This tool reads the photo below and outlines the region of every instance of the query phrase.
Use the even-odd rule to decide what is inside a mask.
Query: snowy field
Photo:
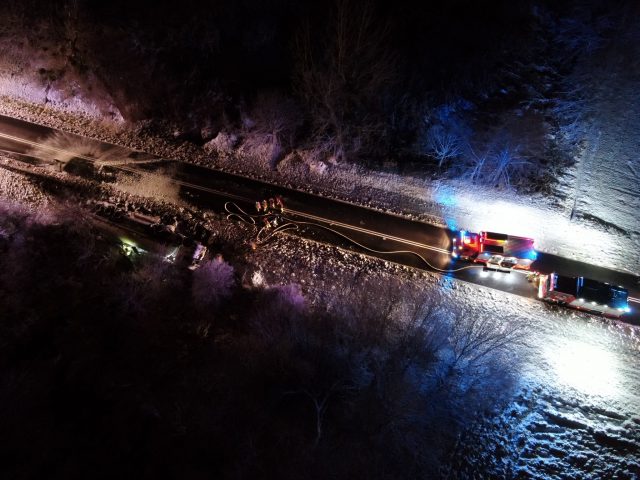
[[[640,360],[640,339],[638,329],[567,312],[557,313],[545,312],[543,305],[528,306],[534,313],[513,312],[509,314],[530,322],[534,328],[531,338],[531,348],[525,361],[521,392],[499,418],[486,427],[486,452],[502,452],[499,456],[484,457],[491,469],[508,478],[605,478],[636,479],[640,474],[640,374],[637,368]]]
[[[470,312],[480,304],[498,318],[525,326],[527,332],[526,343],[512,359],[514,367],[522,369],[516,396],[495,419],[478,419],[477,432],[462,440],[450,475],[454,478],[477,478],[478,465],[499,478],[573,479],[637,479],[640,474],[640,328],[547,306],[539,302],[461,282],[452,282],[432,274],[416,273],[389,263],[342,252],[332,247],[320,246],[299,240],[279,240],[269,251],[261,253],[266,281],[276,283],[291,281],[291,261],[278,263],[275,258],[297,258],[296,281],[301,282],[306,294],[316,302],[323,302],[331,285],[351,285],[371,279],[392,284],[399,281],[410,299],[444,294],[445,303],[463,307]]]
[[[401,285],[408,298],[417,299],[443,295],[445,304],[461,306],[470,313],[480,305],[498,318],[524,326],[527,332],[526,343],[514,354],[513,365],[521,374],[515,397],[495,419],[478,419],[477,431],[461,441],[458,454],[454,458],[451,478],[476,478],[479,466],[499,478],[572,479],[637,479],[640,474],[640,328],[548,306],[539,302],[477,286],[407,269],[390,263],[341,251],[335,248],[294,239],[281,239],[253,258],[267,283],[286,283],[293,280],[290,271],[296,271],[295,281],[300,282],[307,297],[316,304],[325,302],[332,285],[352,286],[370,281]]]

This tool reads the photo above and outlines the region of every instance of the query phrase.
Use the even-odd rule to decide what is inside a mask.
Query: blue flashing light
[[[538,256],[538,253],[534,250],[530,250],[524,254],[522,258],[525,259],[532,260],[536,260]]]
[[[443,186],[437,191],[435,198],[436,202],[446,207],[455,207],[458,203],[458,202],[453,189],[447,186]]]

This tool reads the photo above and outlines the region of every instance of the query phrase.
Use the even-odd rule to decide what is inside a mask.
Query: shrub
[[[223,300],[229,298],[233,292],[235,284],[234,272],[234,268],[229,264],[220,258],[216,258],[206,262],[193,273],[192,297],[196,305],[205,308],[209,308],[219,306]]]

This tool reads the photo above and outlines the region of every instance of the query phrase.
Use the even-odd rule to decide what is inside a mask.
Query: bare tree
[[[587,136],[592,125],[592,119],[595,112],[594,105],[586,88],[580,79],[572,79],[573,83],[568,80],[564,82],[565,90],[559,93],[552,108],[552,112],[557,122],[557,128],[560,135],[560,140],[573,147],[574,147]]]
[[[301,127],[303,119],[301,110],[294,100],[276,92],[260,93],[251,111],[251,117],[245,117],[244,125],[247,130],[244,135],[244,141],[240,150],[258,159],[273,168],[294,145],[297,130]]]
[[[428,129],[425,145],[426,153],[432,156],[438,160],[438,167],[441,168],[444,163],[460,156],[463,152],[462,141],[459,136],[440,125],[435,125]]]
[[[495,187],[507,188],[511,187],[519,182],[523,182],[531,172],[530,170],[531,164],[526,158],[522,158],[518,153],[520,148],[505,144],[496,150],[490,145],[483,152],[478,152],[472,148],[469,149],[469,154],[465,159],[462,176],[473,183]]]
[[[449,341],[452,355],[450,367],[466,370],[470,373],[481,371],[484,364],[494,355],[500,356],[515,347],[523,345],[526,339],[527,330],[523,325],[498,319],[478,311],[468,312],[457,311],[454,315],[450,325]]]
[[[302,121],[300,108],[293,99],[289,98],[282,94],[275,92],[260,93],[252,110],[257,130],[263,133],[271,136],[272,141],[283,145],[289,148],[293,145],[295,136],[297,129],[301,127]]]
[[[379,24],[371,1],[357,2],[353,0],[336,0],[326,30],[321,34],[325,41],[317,42],[318,33],[311,27],[310,21],[304,24],[298,36],[296,45],[298,64],[296,77],[299,93],[309,109],[316,137],[322,145],[333,144],[333,153],[336,158],[343,158],[360,150],[370,149],[386,135],[381,114],[385,92],[394,79],[394,58],[387,45],[387,28]],[[314,45],[324,45],[322,50],[314,50]]]
[[[311,391],[307,388],[296,391],[291,391],[285,392],[285,395],[302,395],[307,397],[311,402],[314,408],[315,420],[315,433],[314,446],[318,446],[322,437],[324,420],[329,401],[334,394],[341,390],[345,390],[345,386],[339,381],[335,381],[329,388],[319,392]]]
[[[460,96],[434,107],[427,105],[423,107],[422,124],[418,132],[418,149],[420,155],[428,155],[438,160],[438,167],[442,168],[443,164],[462,156],[468,149],[472,134],[472,130],[465,117],[465,113],[473,108],[472,104]]]
[[[467,164],[463,173],[463,177],[467,178],[473,183],[479,183],[482,177],[487,159],[488,153],[477,153],[474,149],[470,149],[470,154],[467,160]]]

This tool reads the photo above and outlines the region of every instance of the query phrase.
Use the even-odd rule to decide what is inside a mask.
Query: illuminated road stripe
[[[92,162],[96,162],[96,159],[88,157],[78,153],[66,150],[61,149],[47,145],[13,136],[5,133],[0,133],[0,137],[3,138],[35,147],[40,147],[47,150],[54,152],[67,154],[71,154],[75,157],[87,160]]]
[[[631,297],[628,297],[628,300],[629,302],[640,303],[640,299]]]
[[[376,231],[352,225],[305,213],[289,209],[285,210],[296,215],[322,222],[327,223],[331,226],[336,226],[344,228],[374,236],[378,236],[385,240],[389,239],[398,242],[434,251],[448,255],[451,253],[449,250],[424,244],[422,243],[389,235]]]
[[[302,217],[329,224],[331,226],[337,226],[374,236],[378,236],[387,239],[441,253],[451,255],[448,250],[397,237],[388,235],[375,231],[336,221],[326,218],[286,208],[285,211]],[[243,197],[194,184],[180,180],[171,179],[177,184],[204,191],[226,197],[231,197],[237,200],[246,202],[250,204],[254,203],[254,200],[248,199]],[[134,173],[141,173],[141,171],[130,167],[119,166],[115,168]]]
[[[441,253],[450,255],[450,251],[437,247],[432,246],[402,238],[388,235],[375,231],[336,221],[329,219],[286,208],[285,211],[302,217],[329,224],[331,226],[337,226],[374,236],[378,236],[387,239]],[[176,184],[204,191],[222,196],[229,197],[239,201],[243,201],[251,204],[255,201],[250,199],[220,191],[181,180],[172,179]],[[117,166],[116,168],[133,173],[146,173],[131,167]]]
[[[373,236],[377,236],[385,240],[387,239],[401,243],[447,255],[451,255],[449,250],[386,234],[376,231],[340,222],[326,218],[289,209],[285,210],[295,215],[343,228]],[[83,159],[93,163],[97,163],[96,159],[74,152],[42,144],[3,133],[0,133],[0,137],[36,147],[40,147],[58,153],[70,154],[77,158]],[[253,200],[188,182],[172,178],[171,181],[176,184],[245,202],[253,203]],[[165,178],[163,175],[140,170],[122,165],[110,165],[110,167],[116,169],[136,174],[143,173],[160,177]]]

